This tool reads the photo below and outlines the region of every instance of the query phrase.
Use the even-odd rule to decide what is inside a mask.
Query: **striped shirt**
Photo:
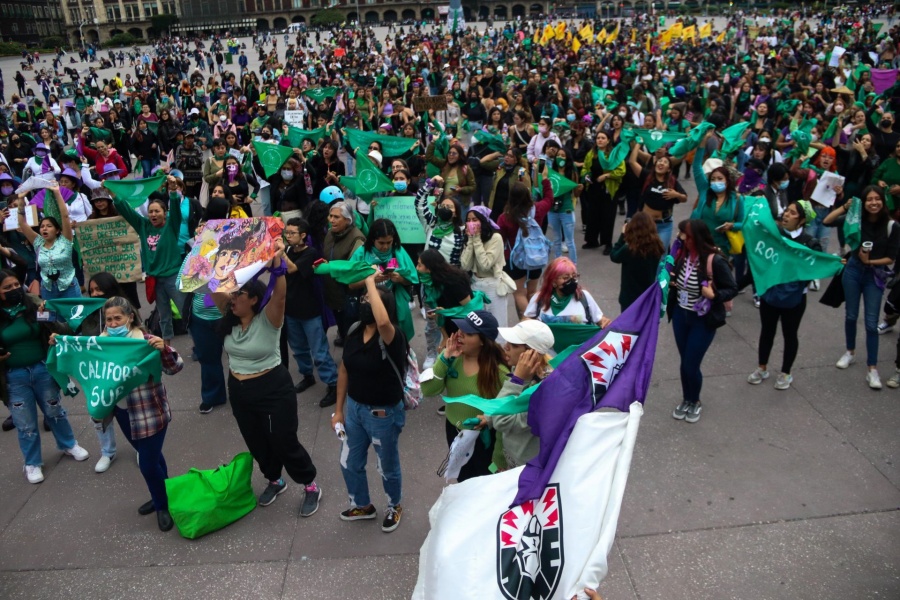
[[[701,289],[699,279],[699,259],[688,259],[684,260],[676,278],[676,287],[678,291],[678,304],[684,309],[693,311],[696,303],[701,298]]]

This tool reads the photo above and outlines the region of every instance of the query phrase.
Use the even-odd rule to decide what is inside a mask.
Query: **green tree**
[[[152,29],[156,32],[157,36],[167,32],[172,25],[176,24],[179,20],[177,15],[165,14],[151,16],[151,23]]]
[[[334,8],[332,9],[328,9],[317,12],[311,19],[311,24],[316,25],[325,25],[339,23],[346,21],[346,13],[339,9]]]

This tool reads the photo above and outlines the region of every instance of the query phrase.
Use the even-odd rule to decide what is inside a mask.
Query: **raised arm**
[[[61,194],[58,183],[54,181],[53,186],[49,188],[53,193],[60,215],[62,231],[63,236],[71,242],[73,238],[73,232],[67,204],[66,203]]]
[[[391,322],[386,308],[383,303],[375,281],[375,277],[378,271],[374,266],[372,275],[366,278],[365,283],[368,301],[372,309],[379,335],[387,346],[393,342],[396,332],[395,328]]]
[[[19,232],[25,237],[29,245],[33,245],[34,242],[38,235],[27,223],[25,210],[26,204],[24,195],[19,195],[17,200],[18,228]]]
[[[276,242],[277,254],[272,260],[270,277],[275,277],[276,279],[274,288],[269,300],[264,309],[267,318],[272,325],[277,328],[282,326],[284,320],[284,316],[286,300],[286,283],[285,274],[288,266],[283,262],[282,258],[284,254],[284,242],[279,238]]]

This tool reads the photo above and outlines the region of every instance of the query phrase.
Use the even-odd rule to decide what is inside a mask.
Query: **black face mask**
[[[439,220],[447,222],[451,220],[453,216],[453,213],[451,209],[444,207],[438,207],[436,211],[436,215]]]
[[[369,325],[375,323],[375,319],[373,311],[371,305],[368,303],[361,303],[359,306],[359,316],[360,322],[364,325]]]
[[[4,302],[6,306],[14,307],[22,303],[25,295],[24,291],[21,287],[9,291],[5,293],[5,300]]]
[[[894,122],[890,121],[882,121],[881,123],[881,127],[888,130],[892,128]]]
[[[574,294],[577,290],[578,283],[576,279],[571,279],[566,282],[560,287],[560,291],[565,295],[570,295]]]

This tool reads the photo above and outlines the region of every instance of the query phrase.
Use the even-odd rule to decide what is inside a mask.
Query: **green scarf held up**
[[[631,150],[628,142],[620,142],[608,155],[596,148],[596,159],[605,172],[611,172],[624,162]]]
[[[441,288],[434,285],[432,278],[431,273],[427,273],[419,272],[419,281],[423,287],[423,303],[428,306],[433,307],[438,307],[438,300],[442,292]]]
[[[364,280],[373,273],[372,265],[363,261],[335,260],[318,264],[314,269],[314,273],[318,275],[327,275],[339,283],[349,285]]]
[[[666,132],[658,130],[650,130],[648,131],[638,130],[636,140],[644,145],[649,153],[654,153],[666,144],[674,143],[686,137],[686,134],[678,132]]]
[[[850,200],[850,206],[845,217],[843,228],[844,237],[851,250],[855,252],[861,246],[861,215],[862,203],[859,198],[855,197]],[[890,193],[886,196],[890,199]]]
[[[86,318],[103,307],[106,302],[106,298],[81,297],[82,298],[62,298],[44,301],[47,309],[56,313],[57,319],[64,319],[72,330],[76,332]]]
[[[568,305],[572,298],[571,294],[560,297],[555,292],[550,295],[550,307],[554,316],[558,316]]]

